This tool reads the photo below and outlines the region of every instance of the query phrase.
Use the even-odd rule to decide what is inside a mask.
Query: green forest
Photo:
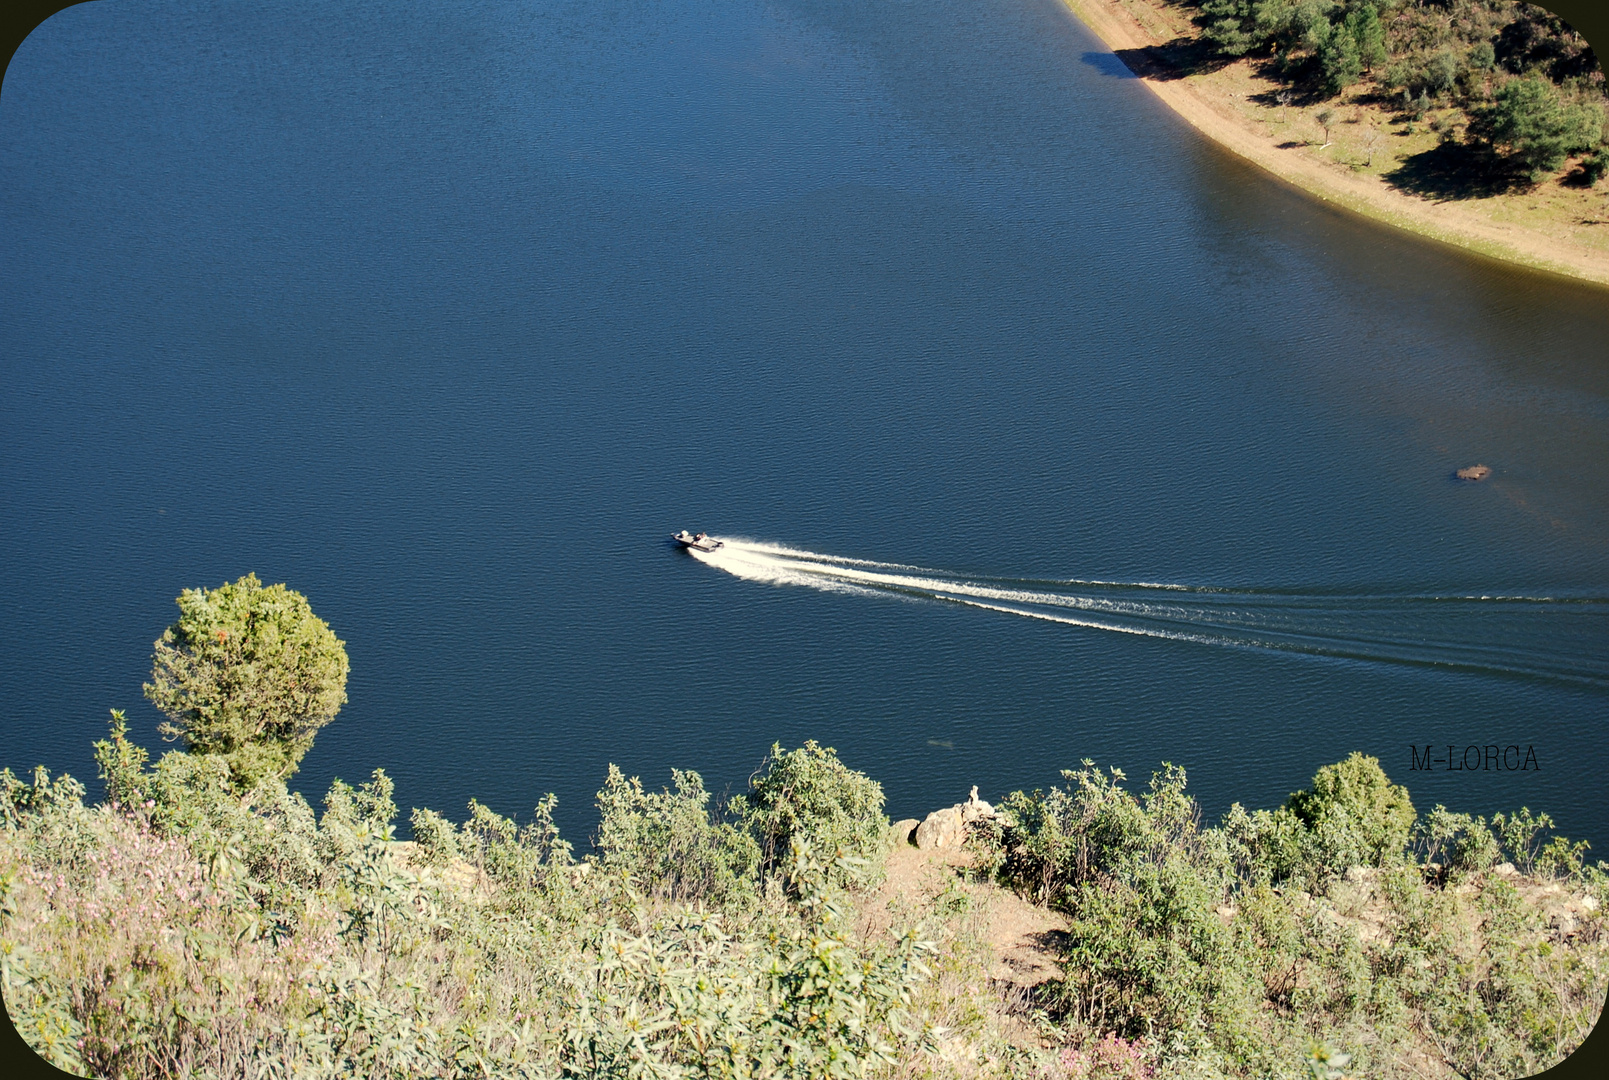
[[[1438,806],[1422,815],[1374,759],[1358,754],[1318,770],[1310,785],[1273,810],[1233,808],[1207,826],[1179,768],[1164,763],[1144,785],[1084,760],[1050,789],[1014,793],[970,828],[963,858],[916,904],[892,904],[881,888],[897,845],[879,784],[816,743],[771,750],[742,795],[717,803],[696,772],[673,770],[660,791],[610,768],[597,795],[598,827],[582,851],[555,828],[551,795],[518,821],[473,800],[460,820],[414,808],[410,843],[397,842],[396,788],[382,768],[358,785],[335,781],[317,809],[288,785],[305,753],[345,702],[346,649],[298,592],[248,578],[179,596],[180,618],[156,640],[147,695],[180,745],[153,762],[117,711],[94,753],[106,796],[94,805],[72,777],[0,772],[0,987],[13,1022],[42,1057],[75,1074],[112,1077],[771,1077],[1304,1078],[1531,1075],[1567,1056],[1597,1021],[1609,984],[1604,908],[1609,869],[1528,809],[1473,817]],[[991,899],[1010,893],[1057,913],[1056,977],[1018,994],[986,976]]]
[[[1177,0],[1194,12],[1203,51],[1191,61],[1197,68],[1243,57],[1256,58],[1287,87],[1287,100],[1311,105],[1361,85],[1377,104],[1392,109],[1403,121],[1433,124],[1444,145],[1462,150],[1461,166],[1485,177],[1532,182],[1561,168],[1572,155],[1581,158],[1573,181],[1587,186],[1597,182],[1609,167],[1605,146],[1605,81],[1599,62],[1585,40],[1547,10],[1512,0]]]

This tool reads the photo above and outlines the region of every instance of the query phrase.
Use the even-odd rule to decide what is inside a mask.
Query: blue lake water
[[[570,838],[583,842],[608,762],[659,786],[675,764],[738,791],[772,742],[818,739],[885,784],[892,817],[1051,782],[1085,756],[1143,778],[1164,759],[1184,765],[1209,817],[1235,800],[1268,807],[1353,749],[1376,755],[1422,808],[1543,809],[1609,856],[1609,292],[1474,258],[1331,210],[1213,147],[1168,111],[1054,0],[250,4],[117,1],[64,10],[23,43],[0,94],[0,616],[0,760],[18,770],[42,763],[93,780],[89,745],[116,706],[160,749],[140,684],[179,590],[256,574],[301,590],[349,646],[350,700],[294,780],[316,802],[330,781],[388,769],[401,803],[461,815],[470,796],[521,818],[551,790]],[[1539,769],[1410,772],[1410,745],[1534,747]],[[711,557],[673,551],[666,535],[687,526],[731,541]],[[1495,472],[1480,484],[1451,478],[1477,461]]]

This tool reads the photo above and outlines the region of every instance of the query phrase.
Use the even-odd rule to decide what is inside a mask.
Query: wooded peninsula
[[[1609,284],[1609,207],[1600,183],[1609,167],[1605,77],[1591,46],[1558,17],[1535,5],[1505,0],[1064,0],[1068,7],[1171,107],[1206,136],[1287,181],[1349,210],[1486,255]]]

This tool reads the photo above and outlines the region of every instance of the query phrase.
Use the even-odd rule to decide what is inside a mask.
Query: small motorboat
[[[684,529],[671,537],[675,542],[683,547],[705,552],[711,552],[723,546],[722,542],[709,537],[706,533],[702,532],[691,534]]]

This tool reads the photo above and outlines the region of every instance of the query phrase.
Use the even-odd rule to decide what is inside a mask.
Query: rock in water
[[[1479,464],[1472,466],[1458,469],[1455,474],[1458,479],[1469,481],[1479,481],[1488,477],[1492,471],[1489,467],[1483,464]]]

